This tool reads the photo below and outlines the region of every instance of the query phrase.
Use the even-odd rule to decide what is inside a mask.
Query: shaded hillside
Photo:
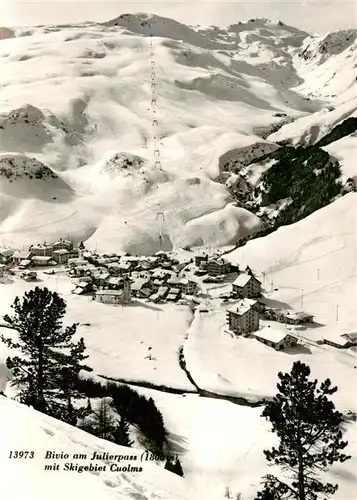
[[[71,201],[74,194],[72,188],[50,168],[35,158],[32,158],[22,154],[0,154],[0,194],[9,195],[17,199],[37,199],[48,202],[65,203]]]
[[[275,163],[262,175],[262,184],[256,193],[261,195],[261,206],[266,206],[278,203],[284,199],[290,200],[279,214],[277,220],[278,225],[290,224],[304,218],[308,215],[328,204],[342,192],[341,173],[339,163],[331,158],[329,154],[317,147],[313,146],[308,148],[299,147],[295,148],[283,147],[269,155],[268,159],[274,159]]]
[[[334,127],[332,131],[317,142],[315,146],[321,147],[326,146],[329,144],[355,132],[357,129],[357,117],[349,117],[341,123],[335,127]]]
[[[278,149],[252,161],[250,165],[243,167],[237,174],[232,173],[226,184],[239,205],[251,211],[260,217],[263,225],[259,231],[245,238],[239,240],[237,246],[244,244],[247,240],[267,235],[282,226],[292,224],[304,218],[332,202],[338,197],[356,189],[355,183],[350,179],[344,183],[341,174],[341,168],[339,162],[325,151],[316,146],[301,147],[283,146]],[[228,170],[232,172],[232,159],[223,166],[223,171]]]

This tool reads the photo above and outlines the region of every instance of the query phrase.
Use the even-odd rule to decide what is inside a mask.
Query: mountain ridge
[[[199,242],[204,245],[212,241],[206,228],[213,225],[212,213],[223,230],[218,245],[229,244],[240,239],[249,226],[253,232],[258,229],[256,216],[251,214],[248,226],[245,221],[248,214],[237,208],[231,210],[232,195],[220,181],[220,158],[236,149],[248,159],[250,146],[264,142],[273,149],[283,141],[303,142],[305,136],[320,137],[357,110],[356,99],[351,97],[355,87],[353,41],[338,52],[339,34],[329,38],[324,60],[317,65],[314,54],[307,62],[300,54],[312,39],[310,34],[279,22],[256,19],[231,24],[226,27],[193,27],[159,16],[141,13],[122,15],[106,22],[46,26],[15,30],[15,37],[0,40],[1,83],[3,87],[2,123],[0,127],[0,153],[18,153],[35,158],[55,173],[72,190],[68,205],[52,202],[49,208],[43,199],[35,197],[31,206],[30,220],[35,220],[38,212],[43,223],[38,239],[47,239],[55,226],[58,237],[67,235],[68,230],[55,221],[65,220],[73,213],[71,224],[76,237],[93,234],[87,242],[105,250],[111,248],[152,253],[160,249],[157,219],[157,212],[166,213],[164,240],[170,249]],[[16,213],[23,213],[22,201],[12,189],[11,200],[8,191],[0,201],[6,214],[8,204],[15,213],[0,229],[4,245],[30,244],[30,234],[21,234]],[[317,66],[328,87],[317,87],[314,71]],[[343,89],[336,98],[327,96],[332,85]],[[333,68],[342,66],[345,78],[343,85]],[[142,165],[134,170],[130,165],[130,158],[139,158]],[[121,158],[122,166],[118,169],[110,159]],[[316,41],[316,52],[325,38],[312,37]],[[47,210],[47,223],[42,218]],[[116,237],[107,238],[106,231]]]

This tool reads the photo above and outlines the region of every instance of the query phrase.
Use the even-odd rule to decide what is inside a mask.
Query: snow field
[[[184,342],[187,331],[190,314],[188,307],[168,304],[155,305],[134,299],[133,304],[126,306],[117,306],[99,303],[86,296],[71,295],[71,290],[74,286],[68,277],[61,275],[54,277],[39,273],[41,280],[36,286],[46,287],[61,294],[67,304],[65,325],[79,322],[76,338],[83,337],[89,354],[87,362],[93,369],[93,375],[99,374],[109,377],[148,382],[188,390],[194,389],[179,366],[178,359],[179,348]],[[0,316],[11,313],[10,307],[16,295],[21,297],[24,292],[34,288],[35,284],[16,279],[13,284],[0,284],[2,298]],[[1,358],[3,367],[9,351],[1,342],[0,351],[6,350]],[[1,328],[3,335],[8,336],[11,330]]]

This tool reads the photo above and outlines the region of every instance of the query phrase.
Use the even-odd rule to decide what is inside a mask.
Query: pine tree
[[[164,467],[165,469],[182,477],[184,476],[183,470],[180,462],[177,456],[174,458],[169,456],[166,460]]]
[[[32,406],[38,410],[66,421],[74,422],[80,409],[74,409],[72,402],[82,396],[76,387],[76,381],[80,370],[92,371],[89,367],[81,363],[88,357],[84,353],[86,349],[82,338],[76,343],[72,342],[72,338],[76,331],[76,323],[64,328],[62,322],[66,309],[66,303],[56,292],[52,292],[45,288],[37,288],[25,293],[21,301],[17,296],[12,306],[13,316],[5,315],[4,319],[18,334],[17,342],[1,335],[0,339],[9,347],[17,350],[20,354],[13,357],[7,357],[6,366],[13,371],[13,378],[12,383],[20,388],[19,397],[21,402]]]
[[[185,476],[184,475],[182,467],[180,462],[177,456],[176,457],[174,464],[174,470],[173,472],[181,477]]]
[[[116,428],[113,433],[113,439],[115,443],[122,446],[131,447],[134,441],[130,440],[129,429],[129,424],[125,418],[121,417],[117,427]]]
[[[107,399],[103,398],[100,403],[97,409],[93,413],[90,420],[91,433],[101,438],[106,440],[113,441],[113,434],[115,430],[115,422],[111,407]]]
[[[341,424],[343,420],[342,414],[335,410],[334,404],[328,397],[337,392],[337,387],[332,387],[331,382],[328,378],[318,386],[318,380],[309,381],[310,367],[298,361],[294,363],[290,373],[278,374],[280,381],[277,385],[279,392],[272,401],[267,403],[262,415],[270,421],[279,439],[279,447],[264,451],[267,461],[281,468],[284,474],[280,479],[272,475],[266,475],[264,490],[258,493],[257,499],[262,500],[282,499],[313,500],[334,494],[339,486],[321,482],[318,474],[325,470],[335,462],[344,462],[351,457],[342,453],[348,443],[342,440]]]
[[[170,472],[174,473],[174,467],[175,469],[173,457],[169,456],[166,459],[165,463],[164,468]]]

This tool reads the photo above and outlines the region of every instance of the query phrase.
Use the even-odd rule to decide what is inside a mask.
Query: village
[[[63,273],[69,277],[73,284],[72,294],[89,296],[94,300],[104,304],[125,306],[139,300],[157,304],[170,302],[189,306],[192,311],[208,312],[206,299],[210,298],[212,290],[221,287],[222,292],[216,297],[221,300],[220,305],[226,308],[226,327],[229,332],[238,337],[253,338],[267,346],[277,350],[291,349],[297,346],[301,339],[296,333],[314,323],[314,316],[306,312],[269,306],[269,302],[264,295],[262,284],[249,267],[241,272],[238,263],[234,265],[221,255],[210,255],[203,253],[193,253],[192,257],[179,261],[174,253],[159,251],[153,256],[135,256],[128,254],[100,254],[86,249],[82,241],[76,247],[71,240],[60,238],[57,242],[32,245],[27,250],[0,249],[0,281],[6,282],[6,277],[15,276],[20,279],[36,283],[40,271],[50,274]],[[329,345],[336,348],[348,348],[357,345],[357,334],[346,334],[322,338],[318,343]],[[278,328],[270,323],[280,323]],[[294,329],[288,328],[287,325],[294,325]]]

